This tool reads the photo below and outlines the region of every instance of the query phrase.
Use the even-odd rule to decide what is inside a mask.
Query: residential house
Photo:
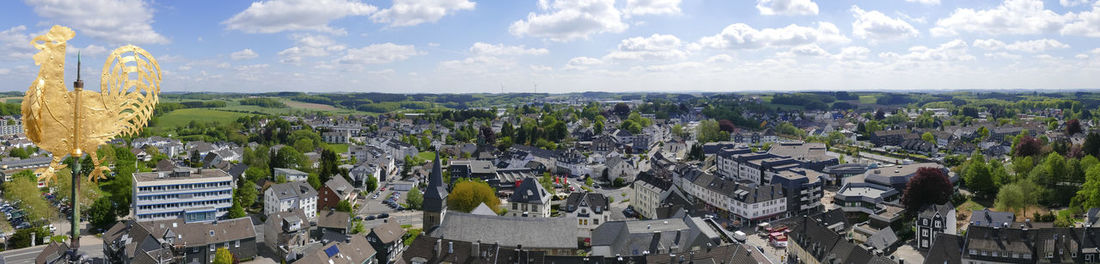
[[[317,191],[308,184],[300,181],[271,185],[264,193],[264,214],[269,215],[279,212],[284,212],[292,210],[300,210],[305,214],[308,220],[312,222],[316,220],[317,216]]]
[[[923,250],[930,249],[938,236],[942,234],[955,235],[957,230],[956,221],[956,210],[952,203],[948,202],[944,204],[935,204],[927,206],[922,209],[914,223],[917,239],[917,248]]]
[[[305,248],[312,243],[309,236],[310,230],[310,223],[301,210],[293,210],[292,211],[280,212],[268,215],[264,225],[264,243],[275,255],[277,261],[290,261],[300,258]]]
[[[251,260],[257,256],[256,235],[251,219],[246,217],[212,222],[186,222],[182,219],[162,220],[142,222],[128,221],[119,221],[102,235],[104,256],[112,263],[212,263],[217,248],[226,248],[238,259],[244,261]]]
[[[515,217],[550,217],[550,194],[539,182],[537,178],[528,178],[523,180],[508,199],[508,203],[510,207],[508,214]]]
[[[370,233],[365,236],[377,253],[376,257],[379,264],[388,263],[393,263],[398,260],[401,254],[406,249],[402,239],[406,232],[398,223],[391,221],[382,224],[371,229]]]
[[[376,263],[375,258],[376,253],[364,236],[351,236],[348,240],[332,241],[327,243],[313,252],[308,253],[300,259],[291,263],[295,264],[372,264]]]
[[[308,173],[307,173],[293,169],[285,168],[274,168],[274,176],[277,180],[280,176],[284,178],[289,182],[305,182],[308,177]]]
[[[715,230],[701,218],[688,216],[682,213],[682,216],[664,219],[621,221],[613,221],[602,224],[592,232],[592,256],[643,256],[653,254],[677,254],[694,250],[698,250],[721,244],[720,230]]]
[[[611,213],[609,208],[610,203],[608,198],[602,194],[598,193],[580,192],[570,194],[561,208],[566,217],[572,217],[577,219],[577,238],[591,238],[592,231],[603,223],[609,222]]]
[[[318,193],[318,207],[322,210],[336,207],[340,201],[347,201],[353,204],[355,199],[358,195],[358,191],[341,176],[335,174],[331,179],[324,183]]]

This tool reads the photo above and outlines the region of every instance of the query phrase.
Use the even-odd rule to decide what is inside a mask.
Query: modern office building
[[[220,169],[177,168],[170,171],[146,172],[134,173],[133,198],[134,218],[139,221],[167,220],[181,218],[186,222],[197,222],[212,221],[225,216],[232,205],[233,193],[233,177]]]

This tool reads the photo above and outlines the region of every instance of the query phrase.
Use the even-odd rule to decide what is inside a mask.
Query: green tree
[[[33,244],[40,245],[44,245],[49,238],[49,231],[42,227],[34,227],[36,228],[21,229],[16,231],[11,237],[8,242],[12,248],[21,248],[30,247],[32,241],[31,237],[32,237],[31,233],[35,233],[34,237],[37,241]]]
[[[495,211],[499,210],[500,199],[496,195],[495,190],[483,181],[464,179],[459,181],[448,195],[447,199],[448,207],[463,212],[470,212],[482,203],[484,203]]]
[[[217,248],[214,258],[214,264],[233,264],[234,260],[234,256],[232,254],[228,249],[229,248]]]
[[[545,189],[552,195],[554,195],[556,191],[555,192],[554,183],[554,179],[552,175],[548,172],[544,172],[543,176],[538,179],[539,182],[541,186]]]
[[[926,132],[921,135],[922,140],[923,140],[930,143],[935,144],[936,142],[935,136],[932,133],[928,132]]]
[[[315,190],[320,190],[322,184],[320,178],[317,173],[309,173],[307,177],[307,183],[312,186]]]
[[[710,142],[729,140],[729,136],[728,132],[722,131],[720,129],[718,122],[714,120],[703,120],[698,124],[697,129],[697,134],[698,140],[700,144]]]
[[[103,197],[96,200],[88,210],[89,219],[88,219],[92,226],[102,229],[108,228],[117,221],[117,217],[115,213],[111,199]]]
[[[245,208],[249,208],[254,205],[258,195],[257,186],[251,181],[246,179],[242,181],[242,182],[235,192],[237,196],[241,203],[241,206]]]
[[[1086,171],[1086,181],[1078,191],[1072,202],[1075,208],[1085,209],[1089,208],[1100,207],[1100,166],[1094,166]]]
[[[342,200],[337,203],[337,204],[335,208],[337,211],[347,212],[351,212],[352,208],[352,206],[350,202],[346,200]]]
[[[1012,164],[1013,172],[1019,177],[1023,177],[1029,175],[1031,171],[1034,166],[1034,162],[1031,156],[1026,156],[1022,157],[1016,157],[1012,159]]]
[[[371,192],[372,192],[378,188],[378,179],[374,177],[367,177],[365,185],[366,189],[366,191]]]
[[[1003,186],[999,191],[994,202],[996,208],[1003,211],[1010,211],[1014,212],[1023,211],[1021,215],[1027,215],[1027,208],[1033,205],[1037,204],[1041,191],[1040,187],[1029,181],[1025,180]]]
[[[417,188],[414,188],[407,192],[405,199],[407,207],[410,209],[418,210],[422,208],[423,199],[423,195],[419,189],[419,185]]]
[[[352,230],[351,231],[352,234],[360,234],[365,232],[365,228],[361,220],[357,220],[355,221],[354,221]]]
[[[976,194],[982,197],[993,197],[997,191],[990,169],[983,156],[975,152],[967,163],[967,166],[965,167],[963,176],[967,187]]]
[[[244,217],[246,216],[246,214],[243,207],[242,206],[240,201],[235,199],[228,213],[228,218],[232,219]]]

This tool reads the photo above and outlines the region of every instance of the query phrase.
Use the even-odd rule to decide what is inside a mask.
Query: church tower
[[[436,151],[436,156],[433,162],[432,170],[429,175],[427,188],[425,192],[422,206],[423,210],[423,230],[428,231],[441,224],[447,210],[446,202],[448,193],[447,189],[443,182],[441,169],[442,167],[439,157],[438,151]]]

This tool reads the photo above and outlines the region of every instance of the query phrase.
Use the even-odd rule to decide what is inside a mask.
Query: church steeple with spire
[[[445,216],[447,208],[446,202],[448,193],[447,188],[442,179],[442,166],[439,157],[439,153],[437,149],[436,151],[432,166],[432,170],[428,176],[428,185],[424,195],[423,206],[423,227],[425,231],[429,231],[434,227],[439,226]]]

